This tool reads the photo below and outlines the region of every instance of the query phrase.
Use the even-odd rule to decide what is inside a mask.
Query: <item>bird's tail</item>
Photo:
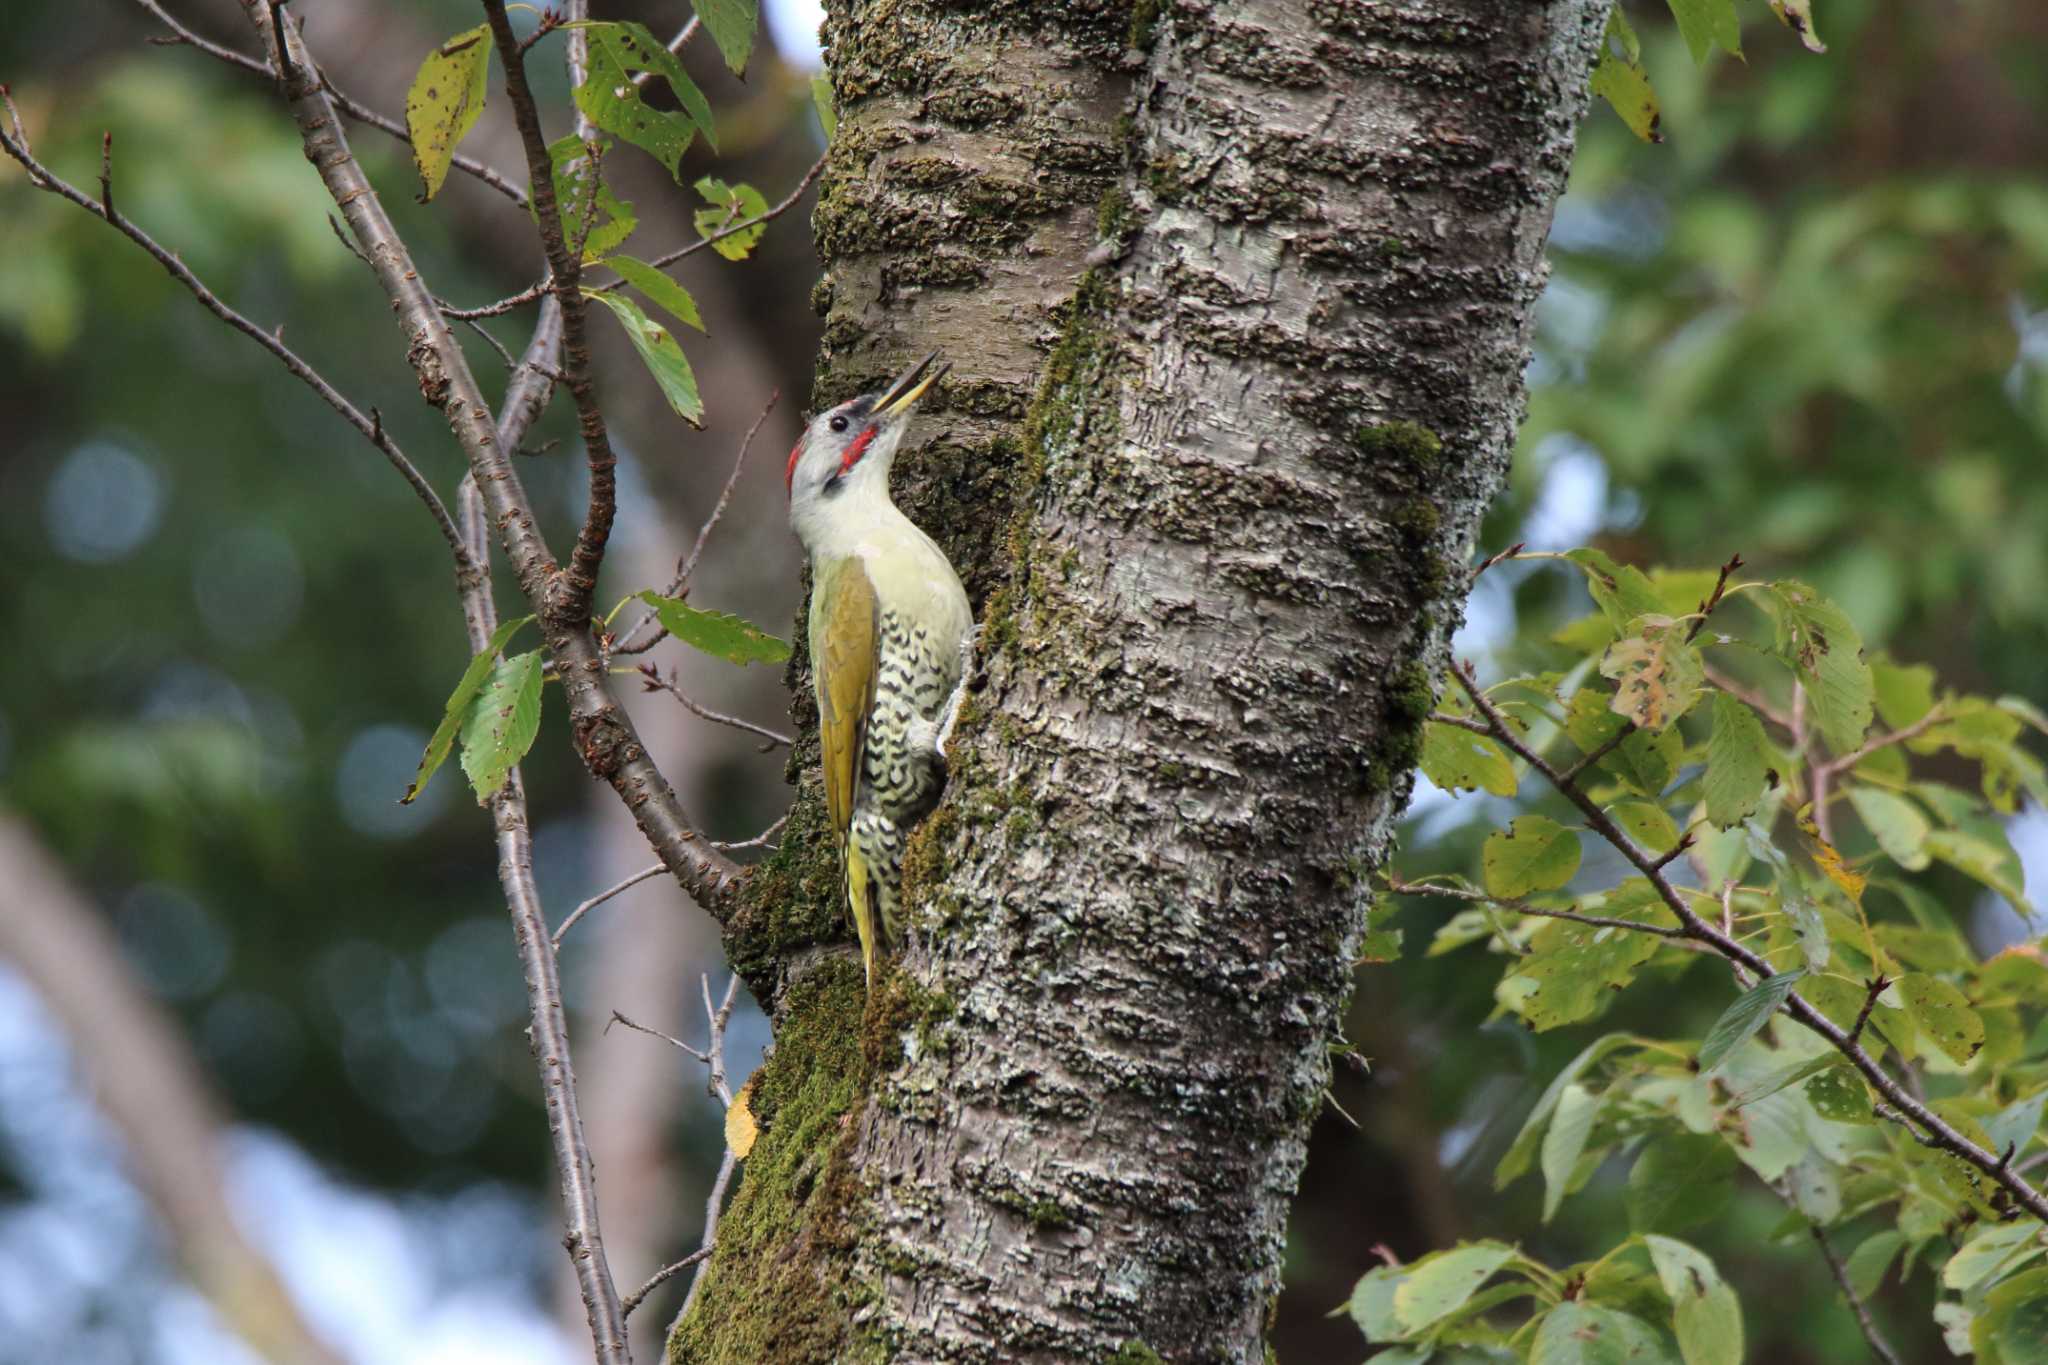
[[[867,986],[871,989],[875,952],[875,932],[874,913],[869,900],[870,880],[864,857],[857,841],[849,840],[846,850],[846,868],[848,897],[861,949]]]

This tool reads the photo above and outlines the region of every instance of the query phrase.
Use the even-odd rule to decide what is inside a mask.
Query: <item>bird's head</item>
[[[937,364],[936,351],[906,371],[882,391],[862,395],[818,414],[809,424],[789,456],[785,479],[793,519],[801,535],[812,513],[827,515],[834,504],[865,491],[886,493],[891,463],[915,406],[951,367]]]

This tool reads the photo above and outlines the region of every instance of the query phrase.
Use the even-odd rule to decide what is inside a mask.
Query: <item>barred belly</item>
[[[894,611],[881,613],[874,701],[866,730],[861,777],[848,833],[869,872],[871,892],[886,943],[900,942],[900,886],[903,855],[908,832],[935,807],[946,779],[944,758],[931,743],[931,734],[959,678],[961,666],[957,641],[936,647],[926,625],[910,623]]]

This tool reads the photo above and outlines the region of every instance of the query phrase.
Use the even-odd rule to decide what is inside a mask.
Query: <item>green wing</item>
[[[810,616],[811,650],[820,715],[824,783],[829,814],[837,837],[845,843],[861,768],[867,721],[873,706],[876,672],[877,607],[873,585],[860,558],[850,557],[820,567]]]

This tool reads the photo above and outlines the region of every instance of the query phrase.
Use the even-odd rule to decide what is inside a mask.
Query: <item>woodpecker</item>
[[[820,716],[823,775],[828,811],[843,856],[847,894],[870,986],[877,945],[898,942],[902,858],[908,832],[936,806],[946,778],[945,750],[960,710],[975,633],[971,610],[958,575],[938,545],[894,505],[888,487],[893,460],[914,407],[951,366],[934,367],[936,352],[909,369],[882,392],[862,395],[816,416],[790,454],[786,474],[791,523],[809,558],[813,580],[807,632]]]

